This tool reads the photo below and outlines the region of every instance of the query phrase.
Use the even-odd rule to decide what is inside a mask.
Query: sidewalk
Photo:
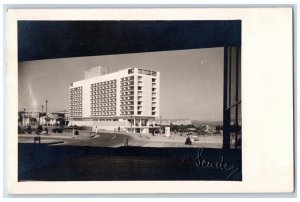
[[[205,144],[213,145],[217,148],[222,147],[223,140],[222,135],[209,135],[199,136],[199,140],[197,141],[193,141],[192,145],[185,145],[185,141],[187,137],[188,136],[179,136],[181,135],[177,134],[174,136],[167,137],[163,135],[157,135],[153,136],[152,134],[143,134],[127,133],[123,133],[129,136],[134,138],[134,139],[147,141],[150,143],[147,143],[143,146],[156,147],[201,147],[205,146]]]
[[[39,136],[43,138],[48,138],[65,139],[77,138],[82,139],[87,139],[92,138],[90,137],[96,137],[95,133],[92,133],[92,136],[91,136],[89,132],[83,131],[79,132],[79,135],[72,135],[74,134],[70,132],[56,133],[50,132],[47,134],[42,134],[38,135],[34,133],[30,134],[18,134],[18,137],[30,137],[34,138],[35,136]]]

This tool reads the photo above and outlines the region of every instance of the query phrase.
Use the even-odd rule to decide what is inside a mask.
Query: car
[[[67,128],[69,129],[78,129],[80,128],[76,125],[72,126],[74,125],[72,125]]]
[[[51,130],[55,133],[62,133],[63,132],[63,128],[54,128]]]

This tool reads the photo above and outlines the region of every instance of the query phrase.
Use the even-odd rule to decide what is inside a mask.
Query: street
[[[176,137],[166,137],[162,135],[158,135],[154,136],[150,135],[130,134],[103,132],[97,134],[93,133],[91,135],[87,132],[81,132],[80,135],[73,135],[69,133],[56,134],[52,133],[48,135],[40,135],[42,144],[61,145],[85,146],[102,147],[117,147],[124,146],[124,141],[127,137],[128,141],[128,146],[158,147],[185,147],[192,148],[196,147],[207,148],[222,148],[222,137],[217,135],[201,136],[198,141],[194,141],[192,145],[185,145],[184,143],[186,137],[177,135]],[[19,143],[32,143],[34,142],[33,138],[37,135],[19,135]]]

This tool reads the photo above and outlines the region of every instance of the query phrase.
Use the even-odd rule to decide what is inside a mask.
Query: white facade
[[[158,72],[136,68],[131,68],[108,74],[98,74],[94,77],[89,73],[89,78],[81,81],[73,82],[70,86],[70,124],[95,127],[110,130],[122,130],[138,132],[147,132],[150,124],[155,118],[160,116],[159,96],[160,94],[160,73]],[[94,72],[92,68],[90,72]]]

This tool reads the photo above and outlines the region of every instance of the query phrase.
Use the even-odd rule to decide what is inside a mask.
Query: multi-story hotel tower
[[[109,130],[119,130],[144,133],[148,133],[150,128],[155,126],[155,118],[159,117],[160,111],[160,73],[155,71],[145,70],[138,68],[130,68],[107,74],[109,70],[105,67],[96,67],[85,71],[85,79],[83,80],[71,83],[69,88],[70,100],[70,125],[87,126],[92,126],[94,130],[98,130],[102,129]]]

